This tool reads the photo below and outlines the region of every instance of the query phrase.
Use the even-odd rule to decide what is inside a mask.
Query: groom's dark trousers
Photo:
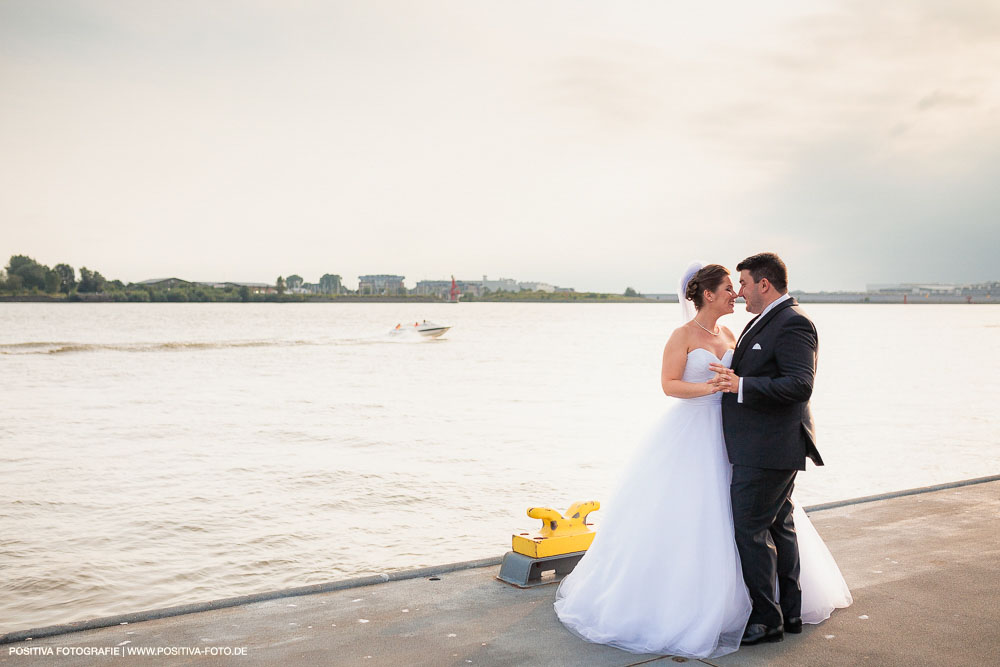
[[[801,616],[801,591],[799,585],[799,556],[792,515],[791,495],[797,471],[804,470],[807,456],[818,465],[823,464],[816,447],[809,402],[812,393],[818,348],[816,328],[793,299],[787,299],[751,322],[740,337],[731,366],[743,385],[743,401],[730,392],[722,396],[722,415],[727,450],[733,467],[731,495],[736,542],[753,608],[748,622],[775,628],[783,624],[782,620]]]
[[[797,470],[776,470],[734,465],[731,487],[731,493],[736,543],[741,559],[744,580],[751,594],[753,607],[748,623],[760,623],[773,628],[783,624],[783,619],[801,617],[801,591],[799,585],[799,559],[797,543],[792,517],[791,495]],[[776,582],[780,591],[780,604],[775,598]]]

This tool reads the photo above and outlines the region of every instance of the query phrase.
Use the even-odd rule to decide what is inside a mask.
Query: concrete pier
[[[782,643],[748,647],[722,658],[702,661],[630,653],[584,642],[564,630],[552,611],[555,586],[521,590],[495,580],[497,566],[422,571],[417,577],[292,597],[279,597],[225,608],[25,640],[11,634],[0,640],[0,665],[99,665],[103,664],[172,665],[618,665],[696,663],[715,665],[1000,665],[1000,481],[993,480],[929,492],[821,508],[811,512],[812,521],[837,559],[856,601],[819,626],[807,626],[801,635],[787,635]],[[159,652],[151,656],[133,655],[137,650]]]

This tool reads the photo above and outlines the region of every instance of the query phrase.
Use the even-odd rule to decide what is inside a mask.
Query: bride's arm
[[[710,382],[700,383],[684,382],[682,378],[687,361],[688,347],[687,332],[682,328],[678,328],[673,332],[664,349],[661,370],[661,386],[664,393],[668,396],[679,398],[693,398],[712,394],[718,391],[718,387]]]

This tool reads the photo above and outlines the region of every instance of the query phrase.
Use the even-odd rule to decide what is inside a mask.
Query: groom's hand
[[[718,374],[712,382],[717,386],[719,391],[734,393],[739,393],[739,382],[740,378],[730,369],[720,364],[714,363],[710,363],[709,369]]]

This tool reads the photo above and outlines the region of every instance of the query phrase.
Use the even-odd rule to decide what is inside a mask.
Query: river
[[[679,321],[678,304],[380,304],[64,304],[2,303],[0,307],[0,359],[3,413],[0,428],[0,632],[351,577],[383,571],[501,555],[516,530],[535,528],[524,509],[537,504],[563,510],[576,500],[605,500],[618,471],[655,417],[671,403],[658,389],[661,346]],[[807,504],[1000,473],[1000,309],[986,305],[807,305],[820,333],[820,360],[813,409],[825,466],[800,473],[796,496]],[[394,324],[426,319],[454,326],[437,340],[386,335]],[[739,307],[724,323],[738,332],[750,317]]]

